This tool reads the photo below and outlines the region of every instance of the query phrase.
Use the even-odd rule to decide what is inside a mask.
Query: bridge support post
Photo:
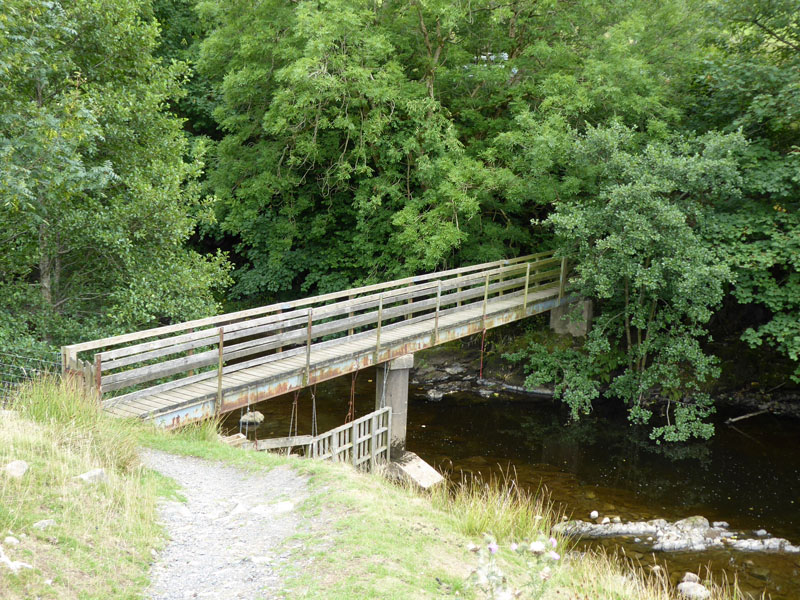
[[[377,365],[376,388],[376,409],[386,406],[390,406],[392,410],[390,442],[392,456],[400,455],[405,449],[406,440],[409,382],[410,371],[414,364],[414,354],[407,354],[383,364]]]
[[[568,304],[565,303],[555,307],[550,311],[550,327],[556,334],[569,334],[575,337],[579,337],[586,336],[590,328],[593,315],[593,306],[591,300],[579,300]]]

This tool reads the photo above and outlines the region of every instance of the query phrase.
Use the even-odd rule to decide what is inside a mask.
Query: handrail
[[[483,270],[495,266],[505,266],[554,254],[554,250],[520,257],[421,275],[315,296],[290,302],[278,303],[240,311],[153,328],[76,344],[67,345],[62,348],[72,355],[85,351],[186,330],[199,327],[203,327],[283,310],[300,307],[352,295],[405,285],[409,283],[415,284],[440,277],[446,277],[456,274]]]
[[[166,377],[186,384],[216,376],[218,403],[222,402],[222,375],[231,371],[230,361],[245,361],[232,366],[269,363],[274,351],[287,358],[301,352],[305,354],[303,379],[310,384],[311,366],[311,347],[315,339],[346,334],[356,339],[369,332],[375,337],[376,356],[381,349],[381,331],[388,326],[392,328],[405,318],[406,325],[432,316],[434,344],[439,341],[439,317],[464,304],[477,307],[482,300],[485,323],[487,303],[490,295],[522,296],[523,310],[527,305],[528,294],[533,290],[558,289],[559,297],[563,296],[566,281],[565,262],[548,252],[511,260],[472,266],[308,298],[296,302],[262,307],[252,318],[236,322],[233,317],[252,311],[241,311],[215,317],[215,326],[197,330],[200,320],[64,347],[62,351],[65,370],[79,371],[91,384],[99,398],[108,393],[160,380],[145,389],[174,389],[177,385],[163,383]],[[88,361],[78,359],[78,348],[103,348]],[[153,332],[164,334],[170,327],[175,335],[153,339]],[[216,365],[216,373],[202,370]],[[333,296],[346,299],[329,303]],[[173,376],[187,373],[181,379],[175,380]],[[278,311],[264,316],[267,309]]]

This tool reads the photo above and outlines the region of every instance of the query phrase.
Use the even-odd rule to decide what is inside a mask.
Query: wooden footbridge
[[[117,416],[149,419],[169,427],[238,409],[295,390],[552,309],[565,303],[566,262],[548,252],[539,254],[434,273],[206,318],[63,347],[62,366],[64,373],[80,374],[107,411]]]

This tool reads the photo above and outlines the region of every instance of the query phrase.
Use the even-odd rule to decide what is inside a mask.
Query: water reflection
[[[585,518],[592,509],[630,519],[666,518],[673,520],[695,514],[729,522],[732,528],[747,530],[762,528],[800,544],[800,519],[796,517],[800,496],[800,455],[797,451],[800,438],[800,422],[766,415],[737,423],[735,428],[720,424],[712,441],[658,446],[649,441],[647,428],[633,426],[613,407],[600,407],[594,414],[577,423],[569,424],[567,412],[557,404],[508,395],[488,400],[467,394],[446,397],[442,402],[429,402],[421,390],[415,390],[409,406],[408,447],[432,464],[486,474],[515,467],[519,482],[533,488],[546,485],[553,499],[578,518]],[[768,589],[776,599],[800,598],[800,557],[784,555],[747,555],[720,552],[668,554],[670,568],[678,575],[706,564],[738,575],[745,588],[754,591]],[[317,392],[318,418],[321,432],[341,424],[347,411],[349,379],[341,378],[321,386]],[[257,406],[267,418],[256,434],[261,438],[287,435],[292,398],[286,396]],[[372,410],[374,403],[374,378],[370,374],[359,377],[357,392],[357,416]],[[310,400],[307,393],[300,398],[300,433],[310,432]],[[648,547],[626,547],[627,551],[649,561]],[[236,418],[229,418],[228,427],[236,429]],[[730,415],[718,414],[719,424]]]

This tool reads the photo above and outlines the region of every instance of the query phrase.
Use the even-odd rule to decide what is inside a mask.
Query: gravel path
[[[153,600],[214,599],[242,599],[251,600],[281,598],[281,564],[302,544],[286,539],[299,531],[300,517],[294,507],[307,496],[306,480],[287,467],[278,467],[265,472],[254,473],[220,463],[148,450],[143,450],[142,459],[146,465],[179,483],[188,503],[163,501],[160,506],[160,515],[171,539],[166,547],[158,556],[151,572],[152,583],[146,595]]]

